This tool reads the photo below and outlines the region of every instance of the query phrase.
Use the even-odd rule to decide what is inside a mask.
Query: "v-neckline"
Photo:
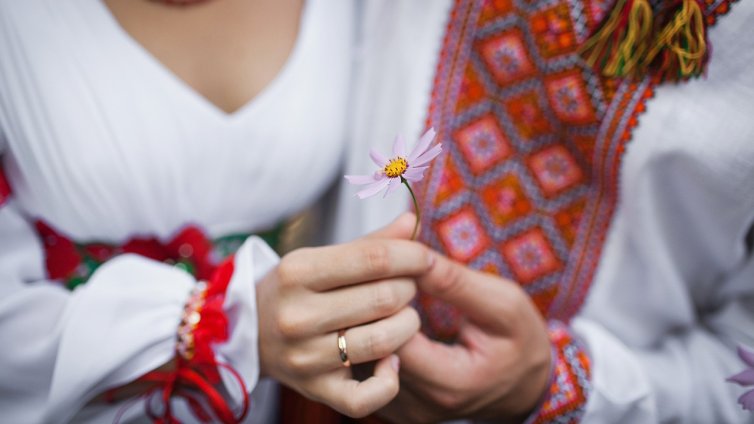
[[[112,28],[114,38],[119,42],[125,45],[130,55],[137,61],[142,61],[152,68],[156,75],[199,108],[212,115],[224,121],[236,121],[249,114],[264,104],[263,99],[272,95],[284,85],[286,77],[300,60],[303,40],[307,38],[310,28],[309,17],[310,0],[303,1],[299,18],[299,27],[293,46],[279,71],[263,88],[235,110],[228,112],[205,96],[177,74],[130,34],[121,24],[103,0],[94,0],[107,22],[107,26]]]

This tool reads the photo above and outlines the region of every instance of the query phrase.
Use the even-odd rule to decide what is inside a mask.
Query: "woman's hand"
[[[401,361],[401,390],[398,396],[381,414],[398,423],[433,422],[455,418],[492,419],[496,422],[520,422],[534,409],[546,390],[550,374],[551,348],[545,322],[526,293],[515,283],[490,274],[478,272],[438,255],[430,272],[416,280],[419,288],[458,307],[468,319],[462,325],[458,344],[450,345],[434,342],[419,333],[399,350]]]
[[[428,271],[432,254],[421,244],[409,241],[413,223],[413,215],[404,215],[386,228],[365,238],[346,244],[317,248],[299,249],[288,254],[257,286],[257,301],[260,333],[259,348],[262,373],[278,380],[310,398],[327,404],[344,414],[354,417],[365,416],[388,403],[398,392],[398,358],[392,354],[418,331],[420,325],[417,313],[407,305],[415,295],[416,289],[412,278]],[[340,359],[337,338],[340,329],[346,329],[348,359],[354,364],[378,360],[373,376],[361,382],[352,378],[351,369],[344,366]]]

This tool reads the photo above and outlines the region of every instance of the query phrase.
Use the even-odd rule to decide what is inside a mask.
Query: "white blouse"
[[[89,282],[71,293],[55,282],[45,281],[44,254],[31,222],[39,218],[78,242],[97,241],[117,244],[137,235],[168,239],[188,223],[200,226],[212,237],[266,230],[315,201],[337,177],[343,149],[352,39],[352,7],[349,1],[309,0],[303,10],[298,38],[282,72],[257,96],[233,114],[223,112],[174,75],[122,29],[101,0],[0,0],[0,156],[14,193],[0,211],[0,346],[0,422],[110,421],[118,407],[84,407],[88,400],[109,388],[124,384],[168,361],[173,355],[175,334],[193,278],[181,270],[131,254],[115,258],[97,270]],[[255,387],[258,376],[255,282],[278,260],[262,240],[252,236],[236,255],[236,268],[225,303],[231,322],[231,340],[218,348],[217,355],[240,372],[249,388]],[[252,402],[252,415],[265,417],[264,402]],[[141,406],[129,409],[131,417],[143,413]]]

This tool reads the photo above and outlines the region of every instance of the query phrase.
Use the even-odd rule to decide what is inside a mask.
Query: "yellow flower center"
[[[397,157],[390,160],[386,166],[384,167],[384,171],[387,176],[391,178],[395,178],[400,176],[407,170],[408,166],[407,160],[401,157]]]

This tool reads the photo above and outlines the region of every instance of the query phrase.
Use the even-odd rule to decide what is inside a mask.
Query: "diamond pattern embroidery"
[[[534,154],[529,158],[529,165],[535,176],[539,184],[547,196],[552,196],[566,189],[574,186],[583,180],[583,175],[578,165],[573,157],[565,147],[561,145],[552,145]]]
[[[523,41],[523,36],[520,30],[514,29],[480,43],[480,52],[490,71],[499,83],[505,84],[525,77],[533,74],[535,70]]]
[[[596,118],[595,113],[588,95],[581,71],[573,70],[562,74],[558,74],[550,76],[545,79],[545,85],[550,103],[555,113],[564,123],[581,124],[587,124],[593,122]]]
[[[554,272],[560,268],[560,263],[541,229],[535,228],[524,233],[503,243],[502,250],[503,255],[513,271],[517,280],[522,284],[526,284],[531,282],[538,278]]]
[[[452,158],[448,158],[439,180],[439,184],[434,203],[437,205],[441,204],[452,196],[458,193],[464,186],[462,179],[457,170],[453,162]]]
[[[548,134],[553,131],[552,125],[545,116],[544,111],[535,92],[530,91],[518,96],[513,97],[505,102],[506,110],[519,133],[524,140],[528,140],[532,138]]]
[[[532,210],[532,205],[525,195],[523,187],[516,176],[513,174],[508,174],[501,179],[494,182],[482,190],[482,198],[490,216],[498,226],[505,226],[518,217],[524,216]]]
[[[469,209],[465,209],[440,222],[437,227],[437,232],[451,257],[461,261],[469,261],[481,252],[489,245],[489,241],[485,231],[474,212]]]
[[[590,30],[589,22],[601,17],[583,16],[603,7],[598,0],[535,2],[515,2],[508,0],[456,0],[435,81],[428,123],[438,129],[438,139],[448,146],[446,158],[434,166],[419,189],[424,215],[424,241],[444,253],[479,269],[493,270],[522,284],[545,316],[567,321],[581,304],[596,263],[616,199],[617,169],[627,132],[650,91],[650,84],[604,80],[584,66],[578,54],[578,44]],[[429,333],[442,338],[452,338],[447,320],[451,313],[444,310],[445,317],[432,313],[427,322]],[[421,305],[433,311],[442,311],[425,298]],[[615,103],[618,113],[604,114]]]
[[[510,144],[500,129],[497,122],[490,114],[478,120],[473,122],[456,133],[456,138],[458,146],[469,164],[472,171],[476,173],[481,173],[485,171],[495,164],[509,156],[512,152]]]
[[[531,27],[541,54],[547,58],[553,57],[557,55],[570,53],[576,43],[575,36],[571,22],[570,13],[567,3],[563,2],[553,7],[545,9],[541,12],[533,14],[530,23]]]

